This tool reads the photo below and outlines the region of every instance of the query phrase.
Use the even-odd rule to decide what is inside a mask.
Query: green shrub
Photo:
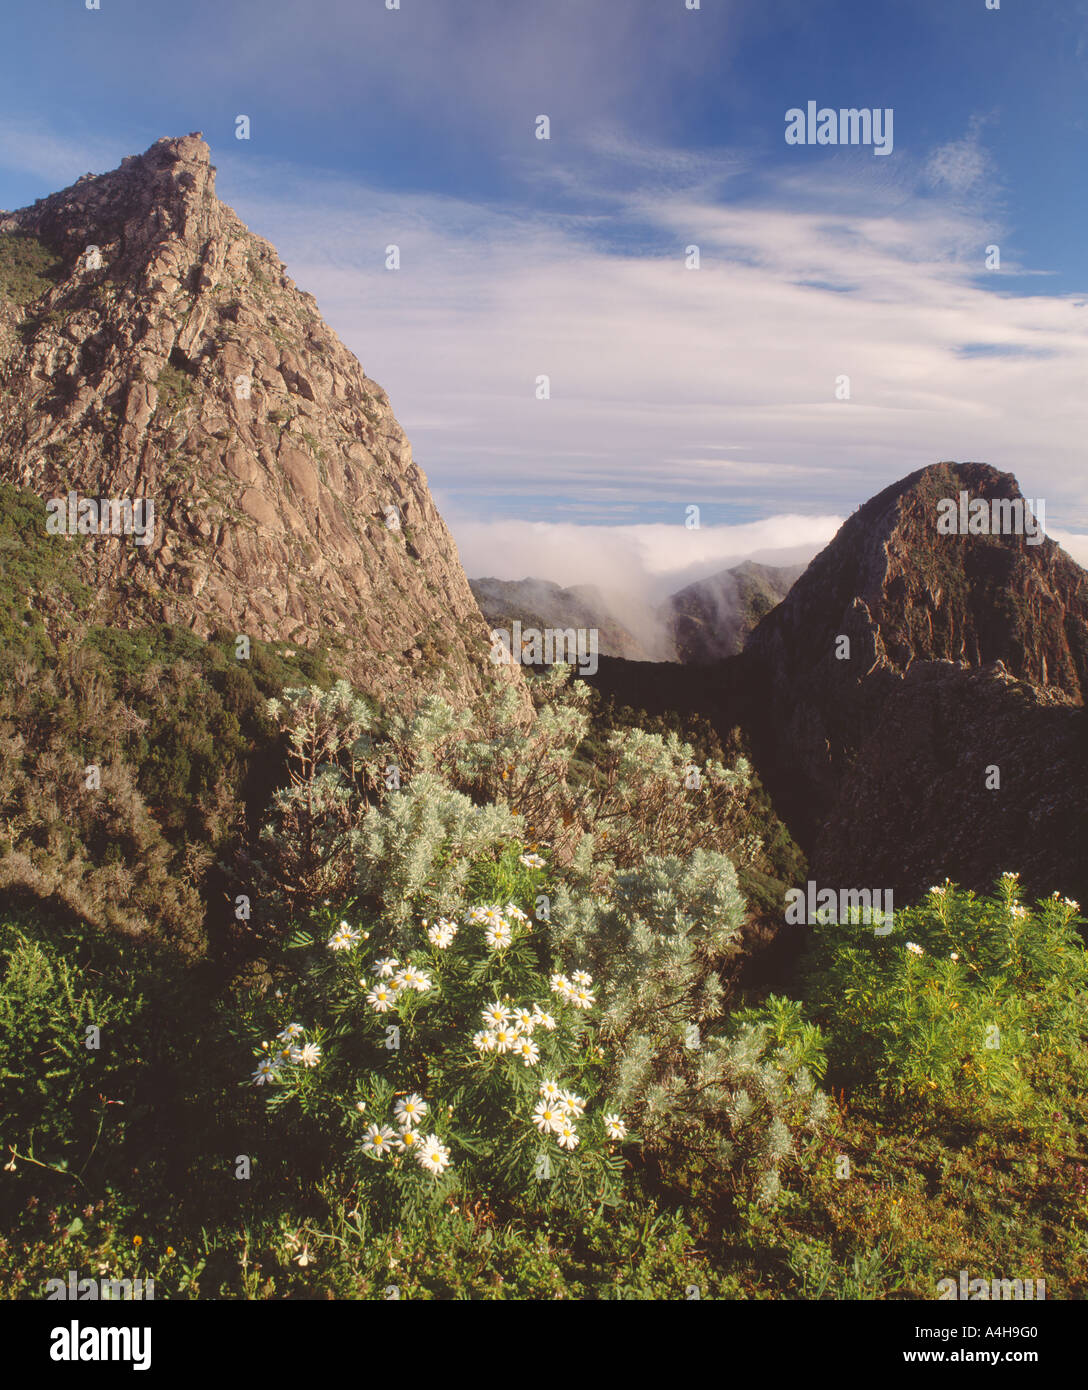
[[[115,960],[108,983],[88,978],[85,954],[69,935],[63,944],[76,952],[66,955],[29,928],[25,918],[9,916],[0,922],[0,1143],[13,1168],[22,1163],[37,1163],[78,1174],[85,1171],[101,1138],[110,1105],[131,1078],[136,1061],[131,1050],[134,1022],[146,1003],[129,975]]]
[[[42,242],[30,234],[18,232],[0,233],[0,295],[21,306],[30,303],[44,295],[62,276],[62,260]]]
[[[834,1081],[871,1091],[908,1111],[931,1115],[968,1131],[1035,1130],[1055,1144],[1074,1143],[1070,1127],[1083,1118],[1088,1065],[1088,960],[1078,930],[1078,905],[1055,896],[1029,907],[1020,901],[1016,875],[1009,873],[984,898],[948,885],[933,888],[918,906],[895,912],[893,933],[882,936],[858,923],[814,928],[813,967],[807,992],[812,1010],[827,1036]]]

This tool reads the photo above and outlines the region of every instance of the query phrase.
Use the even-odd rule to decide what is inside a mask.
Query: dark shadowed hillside
[[[670,708],[707,714],[722,734],[739,725],[749,737],[758,771],[792,833],[809,855],[814,877],[831,885],[891,888],[903,901],[947,877],[981,889],[1006,867],[1017,866],[1029,891],[1088,896],[1088,869],[1082,852],[1088,825],[1088,740],[1082,696],[1088,676],[1088,575],[1049,538],[1032,545],[1024,535],[938,535],[937,502],[965,490],[973,498],[1016,500],[1020,495],[1015,479],[983,464],[941,464],[914,473],[862,505],[754,631],[742,655],[701,669],[605,662],[594,684],[617,699],[657,713]]]

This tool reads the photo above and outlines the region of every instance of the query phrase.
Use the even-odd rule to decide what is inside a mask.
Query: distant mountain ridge
[[[786,594],[805,566],[775,567],[748,561],[685,587],[656,606],[635,604],[588,584],[566,588],[546,580],[530,578],[515,581],[485,578],[468,581],[484,616],[493,627],[506,627],[516,617],[525,626],[544,628],[597,628],[601,656],[638,661],[675,661],[704,665],[740,651],[749,632]]]
[[[775,567],[747,561],[720,572],[674,593],[666,604],[678,660],[702,664],[740,653],[751,630],[785,597],[796,580],[804,573],[806,566]]]
[[[549,581],[532,578],[514,581],[486,577],[469,580],[469,586],[484,616],[492,628],[507,628],[517,618],[524,628],[548,629],[597,629],[600,653],[636,660],[654,660],[653,648],[642,641],[611,615],[607,598],[596,586],[582,585],[565,588]]]

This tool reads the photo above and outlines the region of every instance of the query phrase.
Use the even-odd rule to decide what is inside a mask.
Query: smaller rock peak
[[[151,146],[141,158],[159,163],[165,155],[167,163],[181,162],[201,165],[206,167],[210,165],[210,146],[203,140],[202,132],[196,131],[186,136],[172,137],[162,137]]]

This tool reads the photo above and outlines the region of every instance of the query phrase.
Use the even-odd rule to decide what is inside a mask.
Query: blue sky
[[[981,0],[702,0],[697,12],[676,0],[406,0],[393,12],[380,0],[103,0],[97,12],[74,0],[42,0],[7,12],[0,87],[0,206],[14,209],[167,136],[200,129],[211,145],[220,196],[278,249],[291,274],[389,395],[472,572],[617,582],[628,570],[659,586],[749,554],[812,553],[851,509],[898,476],[941,458],[983,459],[1016,473],[1027,496],[1046,498],[1048,528],[1084,561],[1088,521],[1088,277],[1085,273],[1088,0],[1005,0],[993,11]],[[784,113],[812,99],[820,106],[892,109],[895,148],[787,146]],[[401,270],[384,269],[386,244],[401,246]],[[236,115],[250,116],[251,140],[234,139]],[[533,138],[538,114],[551,119],[551,140]],[[1000,246],[1001,270],[985,269],[985,247]],[[689,505],[701,507],[700,532],[682,525]],[[700,269],[685,269],[685,247],[700,246]],[[535,399],[539,374],[550,376],[551,400]]]

